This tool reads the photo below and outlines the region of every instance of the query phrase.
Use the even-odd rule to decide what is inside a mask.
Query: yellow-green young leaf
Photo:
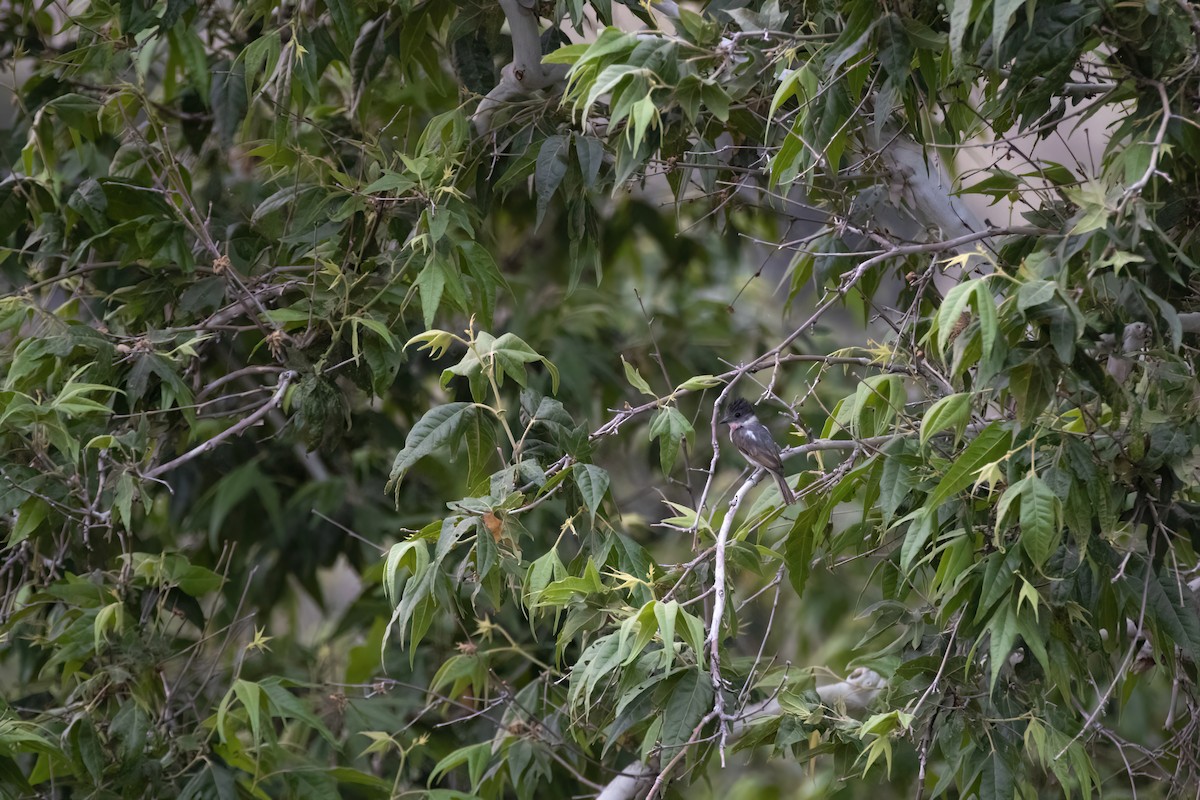
[[[678,387],[675,391],[696,391],[724,384],[723,380],[712,375],[705,374],[691,377]]]
[[[123,630],[124,622],[123,604],[118,601],[104,606],[99,610],[93,624],[94,648],[98,653],[103,642],[107,641],[109,631],[119,633]]]
[[[674,638],[676,618],[680,608],[677,601],[672,600],[666,603],[654,602],[654,609],[658,630],[663,645],[661,665],[663,670],[669,670],[673,664],[674,656]]]
[[[642,606],[638,613],[632,616],[622,624],[622,649],[627,635],[626,627],[631,632],[635,627],[637,632],[633,643],[621,665],[626,666],[632,663],[658,632],[658,623],[656,611],[657,601],[651,600]]]
[[[568,576],[568,571],[558,555],[557,550],[553,548],[533,562],[527,571],[523,589],[523,600],[527,609],[532,611],[539,602],[543,591],[554,581],[562,580]]]
[[[704,622],[696,616],[681,607],[677,613],[677,620],[681,619],[684,623],[681,633],[684,641],[691,647],[697,663],[704,663],[704,643],[706,635]]]
[[[886,736],[896,731],[904,732],[910,727],[913,718],[912,714],[897,710],[874,714],[862,724],[857,732],[860,738],[864,738],[868,735]]]
[[[669,501],[665,501],[666,505],[676,512],[676,516],[662,519],[659,524],[663,526],[685,530],[689,530],[694,526],[698,525],[700,530],[711,532],[711,528],[705,519],[698,516],[695,510],[687,506]]]
[[[649,129],[659,129],[659,110],[657,105],[650,95],[647,95],[633,104],[630,115],[630,125],[626,133],[632,135],[632,148],[636,153]],[[727,114],[728,104],[726,104],[726,118]]]
[[[648,382],[643,378],[637,368],[625,360],[621,355],[621,361],[623,365],[625,375],[628,382],[641,393],[652,397],[656,396],[649,386]]]
[[[1039,609],[1039,594],[1036,588],[1027,580],[1023,576],[1019,576],[1021,581],[1021,587],[1018,594],[1017,607],[1018,614],[1025,602],[1029,603],[1034,613],[1035,621],[1038,617]]]
[[[974,302],[980,321],[980,331],[982,343],[982,356],[981,367],[986,365],[988,359],[994,354],[999,337],[999,326],[996,309],[995,300],[986,280],[975,281]]]
[[[543,56],[542,63],[567,64],[575,64],[579,59],[587,50],[589,46],[587,43],[574,44],[566,45],[554,51]]]
[[[962,436],[970,417],[971,410],[970,401],[971,393],[956,393],[940,399],[929,408],[922,421],[920,436],[920,442],[923,446],[936,433],[951,428],[955,429],[955,445],[957,445]]]
[[[402,746],[389,734],[382,731],[359,731],[357,735],[362,735],[371,739],[371,743],[360,753],[360,756],[375,753],[385,753],[391,750],[402,751]]]
[[[988,487],[988,496],[989,498],[996,487],[1004,482],[1004,475],[1000,460],[982,465],[978,470],[976,479],[972,486],[972,492],[976,491],[986,483]]]
[[[591,45],[585,47],[585,52],[576,58],[579,65],[599,60],[606,56],[616,53],[624,49],[631,49],[638,44],[638,38],[613,26],[607,26]],[[573,53],[572,48],[569,46],[556,52],[566,50]]]
[[[265,715],[262,700],[262,688],[255,682],[239,679],[234,684],[232,690],[245,709],[250,723],[253,740],[256,744],[262,742],[262,730]]]
[[[864,777],[869,771],[871,767],[881,754],[884,756],[887,774],[889,778],[892,766],[892,748],[890,739],[884,736],[880,736],[871,741],[864,752],[867,756],[865,765],[862,773]]]
[[[85,449],[111,449],[116,443],[115,437],[111,435],[100,435],[89,440],[85,446]]]
[[[768,117],[769,123],[782,104],[792,97],[798,97],[800,104],[808,102],[816,93],[816,76],[807,65],[803,65],[793,70],[785,70],[781,77],[780,83],[773,96]]]
[[[390,549],[385,560],[385,569],[383,585],[386,599],[394,606],[399,602],[403,585],[398,580],[400,569],[407,569],[410,575],[417,575],[423,572],[429,563],[428,546],[424,540],[416,538],[394,544]],[[439,521],[430,525],[440,528],[441,524]]]

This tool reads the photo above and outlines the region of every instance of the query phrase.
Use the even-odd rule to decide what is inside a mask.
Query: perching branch
[[[536,91],[547,88],[563,80],[569,70],[566,65],[542,63],[541,46],[535,0],[498,0],[508,20],[513,47],[513,61],[503,68],[500,81],[481,101],[472,118],[478,133],[482,134],[490,130],[490,118],[501,105]]]
[[[831,708],[844,707],[849,714],[857,714],[867,709],[887,686],[886,679],[870,668],[858,667],[844,680],[823,686],[817,686],[815,690],[822,703]],[[668,764],[658,771],[650,764],[640,761],[627,764],[618,776],[611,780],[597,796],[597,800],[633,800],[649,787],[651,797],[655,792],[655,787],[661,788],[672,764]],[[732,723],[729,734],[733,738],[739,738],[754,722],[785,713],[776,696],[746,706]],[[710,720],[711,714],[701,720],[700,728]]]
[[[268,400],[254,412],[229,428],[176,458],[145,473],[145,477],[153,479],[173,470],[179,466],[215,449],[218,445],[231,438],[240,434],[256,424],[281,403],[288,387],[298,376],[296,372],[289,370],[280,375],[276,390]]]
[[[726,550],[728,539],[737,508],[749,492],[758,482],[762,470],[757,470],[741,486],[730,501],[728,509],[716,538],[714,549],[714,598],[713,611],[706,642],[710,658],[709,669],[714,691],[714,711],[717,716],[720,733],[719,751],[723,767],[729,732],[724,705],[723,684],[720,662],[720,632],[725,608],[727,587]]]

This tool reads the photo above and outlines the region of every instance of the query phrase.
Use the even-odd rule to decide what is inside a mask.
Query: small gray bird
[[[767,428],[757,419],[753,406],[743,398],[738,398],[731,403],[725,415],[719,420],[719,424],[728,424],[730,431],[730,440],[742,456],[755,467],[761,468],[770,473],[776,482],[783,500],[787,505],[796,502],[796,496],[786,482],[780,449]]]

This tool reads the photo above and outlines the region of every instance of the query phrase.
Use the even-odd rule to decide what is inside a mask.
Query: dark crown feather
[[[737,398],[729,405],[727,413],[731,416],[740,417],[754,414],[754,408],[751,403],[744,398]]]

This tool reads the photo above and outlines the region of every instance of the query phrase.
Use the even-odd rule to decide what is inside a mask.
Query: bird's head
[[[719,420],[719,424],[725,424],[729,425],[731,430],[735,430],[742,425],[747,424],[755,418],[755,414],[753,406],[744,398],[737,398],[731,402],[726,411],[725,415]]]

